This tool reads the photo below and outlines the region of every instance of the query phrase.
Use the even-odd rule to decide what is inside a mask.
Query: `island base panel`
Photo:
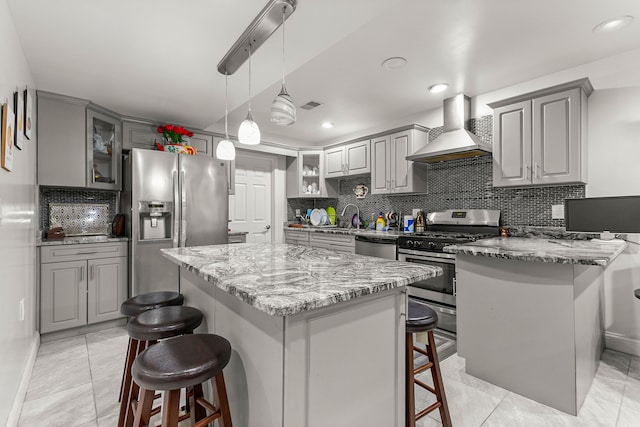
[[[180,288],[186,304],[202,310],[206,319],[196,331],[220,334],[230,341],[233,350],[232,359],[224,371],[234,427],[301,427],[366,425],[370,427],[404,427],[404,331],[406,295],[402,287],[286,317],[267,315],[182,268]]]
[[[598,366],[602,343],[602,318],[601,313],[602,267],[509,260],[458,254],[457,259],[458,347],[460,356],[466,358],[466,373],[565,412],[575,415],[584,401]]]

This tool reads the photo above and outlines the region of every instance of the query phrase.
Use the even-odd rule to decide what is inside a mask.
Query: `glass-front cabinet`
[[[87,186],[100,189],[121,190],[120,166],[121,150],[121,124],[120,120],[110,116],[87,108]]]
[[[337,191],[333,183],[325,180],[324,169],[324,151],[300,151],[298,157],[289,159],[287,163],[287,197],[292,198],[318,198],[337,197]]]

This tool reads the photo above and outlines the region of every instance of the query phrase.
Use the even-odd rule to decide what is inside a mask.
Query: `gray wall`
[[[24,396],[18,392],[30,354],[37,350],[38,337],[35,328],[36,295],[35,290],[36,254],[35,239],[37,227],[36,196],[36,138],[35,133],[31,141],[25,139],[22,150],[13,149],[13,172],[0,169],[0,275],[2,287],[0,302],[0,383],[0,425],[5,425],[8,421],[17,422],[17,412],[9,418],[14,401],[21,403]],[[20,45],[6,0],[0,0],[0,56],[2,63],[0,74],[0,99],[7,97],[11,99],[16,88],[34,87],[34,81]],[[24,300],[24,320],[19,321],[19,303]],[[35,102],[35,91],[32,96]]]

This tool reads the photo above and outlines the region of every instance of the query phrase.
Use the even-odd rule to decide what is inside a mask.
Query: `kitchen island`
[[[205,323],[196,331],[220,334],[231,342],[233,354],[225,373],[234,426],[279,427],[348,426],[361,425],[387,427],[404,425],[404,336],[406,295],[404,287],[408,284],[442,274],[438,268],[292,245],[264,244],[222,245],[161,250],[165,256],[180,266],[180,290],[185,297],[185,304],[198,308],[205,314]]]
[[[458,354],[466,360],[466,370],[469,374],[552,407],[574,415],[579,411],[594,378],[603,348],[603,271],[624,249],[625,243],[598,243],[593,241],[527,238],[491,238],[470,243],[446,247],[445,252],[456,253]]]

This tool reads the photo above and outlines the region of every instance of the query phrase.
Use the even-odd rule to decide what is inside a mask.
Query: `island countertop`
[[[593,265],[606,266],[618,256],[624,249],[626,243],[617,243],[597,242],[589,240],[575,240],[502,237],[484,239],[469,243],[457,245],[446,246],[443,251],[451,253],[507,259],[551,263]]]
[[[261,311],[274,316],[287,316],[353,299],[358,297],[408,285],[414,282],[441,275],[441,268],[352,254],[338,253],[323,249],[275,243],[243,243],[245,244],[219,245],[165,249],[161,250],[164,256],[219,288]]]

